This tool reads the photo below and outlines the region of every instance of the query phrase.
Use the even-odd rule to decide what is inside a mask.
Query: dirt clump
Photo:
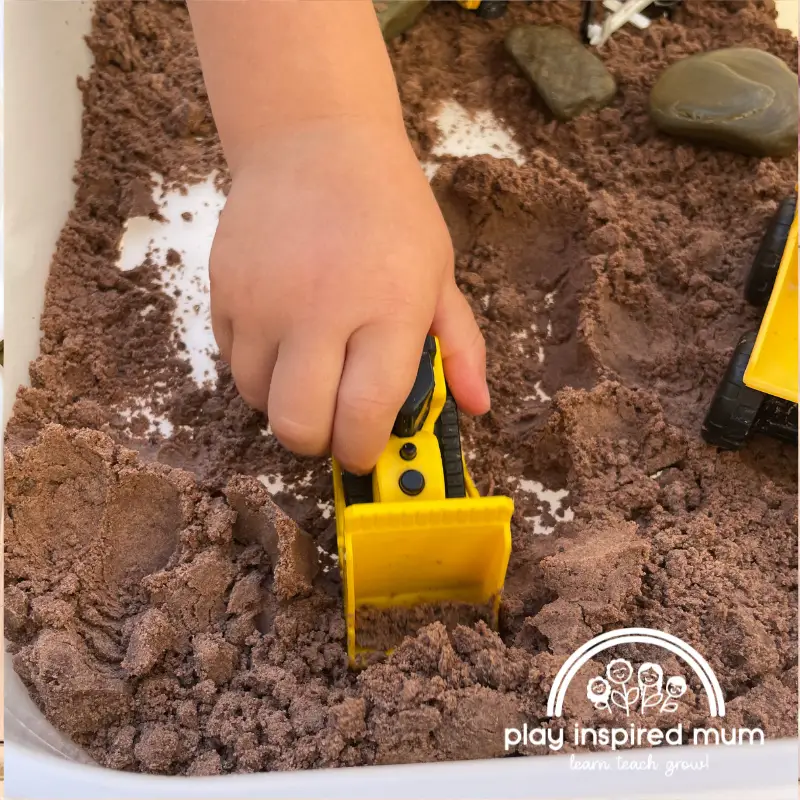
[[[495,614],[491,604],[482,606],[465,603],[447,602],[434,604],[420,604],[409,608],[398,606],[383,608],[363,606],[356,610],[355,621],[357,646],[378,650],[388,650],[396,646],[407,636],[412,636],[423,627],[438,621],[450,630],[460,625],[472,626],[480,620],[490,625]]]

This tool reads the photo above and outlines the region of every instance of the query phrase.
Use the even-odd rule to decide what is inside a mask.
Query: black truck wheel
[[[787,443],[797,445],[798,441],[798,404],[785,399],[768,395],[761,407],[756,425],[756,429],[761,433]]]
[[[783,200],[769,224],[748,274],[745,286],[745,299],[754,306],[765,307],[769,300],[778,271],[795,213],[797,201],[796,194]]]
[[[738,450],[744,445],[748,437],[755,427],[758,415],[765,398],[764,393],[746,386],[742,380],[757,337],[757,332],[750,332],[741,337],[710,405],[701,430],[704,440],[708,443],[727,450]]]
[[[445,484],[445,494],[447,498],[466,498],[466,484],[464,472],[459,425],[459,413],[455,401],[449,393],[441,413],[434,427],[435,433],[439,442],[443,465]]]
[[[672,20],[676,10],[681,6],[682,0],[654,0],[651,4],[641,12],[650,19],[657,19],[663,17]]]
[[[482,0],[476,12],[479,17],[486,20],[492,20],[502,17],[507,11],[508,0]]]

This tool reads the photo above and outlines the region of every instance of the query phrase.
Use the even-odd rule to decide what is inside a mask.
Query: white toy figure
[[[629,23],[642,30],[646,29],[651,23],[650,18],[642,13],[645,9],[654,4],[662,7],[668,11],[678,4],[678,0],[603,0],[601,4],[608,12],[600,23],[592,21],[595,3],[591,0],[585,0],[584,9],[584,16],[581,28],[581,33],[585,42],[594,48],[602,45],[618,30]]]

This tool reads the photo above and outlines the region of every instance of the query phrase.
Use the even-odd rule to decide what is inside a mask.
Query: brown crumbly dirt
[[[481,420],[464,420],[465,451],[481,491],[514,495],[513,548],[498,634],[479,623],[449,631],[437,621],[405,640],[390,658],[355,674],[347,670],[344,623],[335,569],[269,501],[251,476],[276,475],[287,488],[273,498],[326,552],[335,552],[335,533],[320,506],[332,497],[328,462],[295,459],[265,433],[266,421],[238,398],[226,365],[218,364],[215,385],[197,388],[171,320],[175,299],[160,287],[154,263],[123,273],[115,265],[124,222],[130,214],[159,215],[148,195],[153,171],[171,188],[203,179],[215,169],[224,188],[227,176],[183,5],[101,0],[89,42],[97,63],[84,83],[84,147],[76,170],[77,197],[53,260],[42,321],[41,355],[31,366],[31,387],[20,391],[7,433],[6,626],[16,669],[49,719],[104,765],[125,770],[191,775],[503,756],[503,728],[522,725],[604,724],[587,702],[585,678],[601,674],[612,657],[656,663],[689,683],[676,714],[648,715],[649,725],[707,724],[705,699],[697,679],[661,651],[633,645],[597,656],[569,686],[563,720],[545,721],[546,694],[567,654],[599,632],[627,626],[651,627],[677,635],[699,650],[717,675],[727,702],[726,726],[762,727],[769,738],[797,735],[797,450],[770,440],[755,438],[741,454],[720,454],[699,440],[699,424],[738,335],[759,322],[742,300],[742,279],[771,213],[796,182],[797,160],[756,159],[675,141],[657,133],[647,117],[647,92],[666,65],[697,51],[736,45],[759,46],[797,68],[797,45],[764,2],[687,2],[680,21],[616,33],[601,55],[620,87],[610,107],[565,124],[555,123],[503,51],[503,35],[517,21],[552,22],[578,30],[578,3],[513,3],[505,19],[487,23],[449,3],[431,4],[412,31],[390,45],[411,138],[421,158],[442,162],[433,184],[455,241],[458,277],[486,337],[493,411]],[[438,133],[429,117],[448,99],[495,113],[519,142],[526,165],[486,157],[434,159],[430,154]],[[148,434],[146,420],[125,422],[133,398],[172,421],[174,435]],[[567,491],[571,514],[535,499],[525,481]],[[537,535],[536,520],[556,527],[551,535]]]
[[[478,605],[454,602],[432,604],[422,604],[409,608],[397,606],[386,608],[363,606],[357,609],[355,617],[356,645],[376,650],[390,650],[402,642],[405,637],[412,636],[423,627],[438,621],[451,630],[460,625],[472,626],[481,621],[491,625],[494,614],[493,605]]]

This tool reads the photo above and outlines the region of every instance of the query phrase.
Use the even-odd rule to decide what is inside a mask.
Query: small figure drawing
[[[611,711],[608,701],[611,693],[611,688],[607,680],[600,675],[589,680],[587,684],[587,697],[596,709]]]
[[[640,667],[638,671],[638,682],[640,693],[641,710],[644,713],[648,707],[658,707],[664,697],[662,692],[663,680],[663,670],[661,666],[657,664],[649,662],[645,662]]]
[[[606,672],[609,682],[619,687],[612,689],[610,697],[613,704],[625,711],[626,717],[630,715],[631,709],[635,707],[639,697],[640,691],[638,686],[626,686],[633,676],[633,666],[625,659],[615,659],[608,664]]]
[[[586,689],[587,697],[595,709],[613,712],[612,706],[622,709],[627,716],[638,709],[644,715],[650,707],[657,713],[674,713],[678,708],[678,699],[687,692],[687,684],[685,678],[679,675],[669,676],[664,686],[664,670],[659,664],[648,662],[642,663],[636,674],[636,683],[631,685],[634,678],[634,670],[632,664],[625,659],[615,659],[606,666],[606,677],[596,676],[588,680]]]
[[[670,676],[666,685],[666,697],[660,709],[661,713],[668,712],[675,712],[678,707],[677,699],[681,697],[686,692],[687,688],[686,682],[683,676]]]

